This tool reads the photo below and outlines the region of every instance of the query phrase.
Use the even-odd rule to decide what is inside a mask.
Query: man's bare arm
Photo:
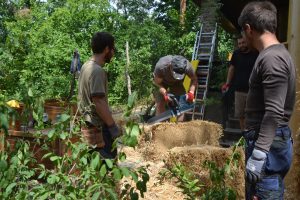
[[[230,65],[228,70],[226,84],[230,84],[233,79],[234,73],[234,66],[232,65]]]
[[[156,76],[154,76],[154,84],[158,86],[159,87],[159,91],[162,95],[166,95],[167,91],[166,88],[164,88],[163,84],[162,86],[163,79]]]
[[[109,109],[109,107],[104,97],[92,97],[92,100],[96,108],[96,111],[97,113],[107,126],[111,126],[115,124],[114,120],[111,113]]]
[[[188,77],[191,79],[191,85],[189,89],[189,91],[193,92],[194,94],[195,92],[196,87],[198,84],[198,79],[196,73],[193,73],[193,75]]]

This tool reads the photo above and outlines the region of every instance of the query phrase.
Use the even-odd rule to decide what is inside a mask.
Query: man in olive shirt
[[[119,136],[119,130],[114,121],[108,104],[107,83],[107,77],[105,72],[102,67],[107,63],[109,63],[114,54],[115,49],[114,44],[114,38],[111,34],[104,32],[96,32],[92,38],[91,43],[93,54],[92,58],[85,63],[80,71],[78,91],[79,110],[83,117],[86,125],[82,128],[82,132],[88,143],[92,146],[96,146],[95,150],[99,152],[103,158],[115,158],[117,154],[117,150],[112,148],[112,144],[115,138]]]
[[[260,52],[249,80],[249,92],[247,97],[246,114],[246,130],[244,136],[246,140],[246,158],[247,162],[246,167],[247,186],[246,191],[247,199],[267,199],[271,200],[278,199],[283,199],[284,187],[283,180],[290,167],[292,159],[292,145],[291,132],[288,125],[293,109],[295,101],[295,67],[289,53],[283,45],[279,43],[275,35],[277,26],[277,11],[274,5],[267,1],[262,2],[252,2],[246,5],[239,18],[239,24],[242,28],[249,44]]]

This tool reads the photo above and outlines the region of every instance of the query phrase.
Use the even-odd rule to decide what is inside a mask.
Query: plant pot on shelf
[[[63,102],[58,100],[47,100],[44,105],[44,109],[45,113],[47,113],[48,120],[52,123],[55,123],[59,117],[62,113],[66,112],[67,108],[66,103]]]
[[[23,118],[22,116],[24,113],[23,114],[24,108],[25,107],[23,103],[19,103],[19,107],[16,107],[12,108],[15,112],[11,114],[11,115],[9,119],[9,128],[10,130],[21,131],[22,118]]]
[[[51,100],[47,100],[44,105],[44,110],[46,114],[47,112],[48,119],[52,124],[56,122],[59,118],[60,115],[67,112],[68,110],[70,115],[75,115],[77,110],[77,105],[73,103],[74,104],[65,102],[53,99]]]

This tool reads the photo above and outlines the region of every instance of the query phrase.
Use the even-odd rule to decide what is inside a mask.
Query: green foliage
[[[161,183],[165,178],[175,178],[176,180],[177,186],[182,189],[182,193],[186,195],[187,195],[187,199],[191,200],[195,199],[196,196],[199,196],[201,189],[204,185],[200,183],[199,179],[195,177],[195,175],[189,171],[181,164],[177,164],[171,169],[165,169],[160,172],[160,179]]]
[[[50,128],[48,134],[42,133],[43,126],[37,127],[34,142],[20,139],[16,143],[12,149],[10,144],[7,140],[4,151],[0,151],[0,198],[3,199],[102,199],[139,199],[139,197],[144,197],[144,194],[147,190],[147,183],[150,177],[147,172],[147,168],[143,166],[136,169],[132,169],[118,164],[126,159],[126,154],[120,151],[116,159],[103,159],[98,152],[94,151],[85,143],[80,132],[79,124],[74,124],[75,119],[66,114],[62,114],[58,121]],[[127,140],[126,138],[137,137],[140,132],[130,118],[131,111],[134,105],[135,96],[129,98],[127,110],[128,123],[125,129],[132,130],[128,133],[131,137],[122,136],[121,140],[125,144],[129,143],[133,147],[138,144]],[[64,147],[65,154],[61,155],[53,149],[53,145],[59,140],[61,141],[60,146]],[[127,183],[119,194],[118,192],[122,188],[118,188],[119,183],[124,177],[128,180],[132,180],[133,184]],[[44,153],[42,160],[48,160],[47,163],[53,165],[53,168],[46,167],[36,156],[40,152]]]
[[[2,19],[0,26],[0,33],[5,38],[0,45],[0,88],[7,91],[8,96],[12,97],[19,93],[25,88],[30,88],[45,99],[60,98],[64,99],[69,93],[71,77],[69,70],[73,50],[77,48],[81,56],[81,62],[84,63],[91,55],[90,46],[90,37],[97,31],[107,31],[112,33],[116,39],[117,52],[114,60],[106,68],[109,75],[109,87],[110,91],[109,98],[112,104],[125,103],[128,96],[124,73],[126,64],[125,43],[129,41],[129,51],[130,61],[129,72],[132,82],[132,89],[138,92],[139,98],[145,98],[151,94],[152,86],[152,74],[155,64],[160,57],[170,54],[182,54],[188,58],[191,57],[194,42],[195,32],[200,25],[197,17],[199,13],[198,7],[194,5],[193,1],[188,1],[185,28],[179,24],[179,3],[174,1],[163,1],[155,2],[131,0],[114,1],[114,5],[106,0],[65,0],[61,1],[51,0],[41,2],[37,0],[25,1],[19,0],[17,1],[4,1],[0,11]]]

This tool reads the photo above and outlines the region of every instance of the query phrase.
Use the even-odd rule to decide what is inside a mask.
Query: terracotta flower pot
[[[13,108],[17,111],[16,112],[13,118],[12,115],[9,120],[9,128],[10,130],[21,131],[21,124],[22,124],[21,122],[22,116],[24,109],[24,104],[22,103],[20,103],[20,107],[18,108]]]
[[[66,103],[66,102],[53,99],[51,100],[47,100],[44,105],[44,109],[48,116],[48,119],[53,123],[55,123],[60,115],[64,113],[69,110],[70,111],[69,114],[71,115],[75,115],[77,110],[77,104],[71,103]]]

